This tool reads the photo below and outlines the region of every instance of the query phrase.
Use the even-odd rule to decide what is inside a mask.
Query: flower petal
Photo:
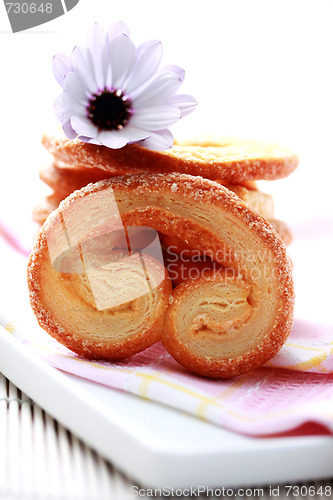
[[[62,86],[63,85],[63,81],[66,75],[71,69],[71,64],[70,59],[67,55],[63,54],[58,54],[54,56],[52,68],[53,68],[53,72],[57,82]]]
[[[174,140],[173,136],[170,131],[166,129],[156,132],[151,133],[150,137],[139,143],[144,147],[151,150],[160,151],[171,148],[173,144]]]
[[[108,64],[107,67],[105,75],[105,88],[110,89],[112,88],[112,71],[111,64]]]
[[[129,37],[130,37],[130,31],[127,25],[121,21],[117,21],[119,22],[112,24],[108,32],[109,41],[116,37],[120,35],[125,35]]]
[[[145,131],[147,130],[140,129],[131,125],[132,124],[127,124],[124,128],[122,132],[124,136],[126,136],[127,139],[129,143],[137,142],[147,138],[150,136],[151,132]]]
[[[128,142],[127,138],[122,134],[122,131],[103,131],[98,134],[98,135],[97,139],[104,145],[110,148],[114,149],[118,149],[124,147]]]
[[[77,134],[73,129],[69,121],[67,121],[67,122],[63,124],[63,128],[64,132],[67,137],[67,138],[71,139],[71,140],[76,138],[77,136]]]
[[[160,68],[159,73],[170,72],[172,72],[176,74],[183,83],[185,76],[185,70],[180,67],[179,66],[170,64],[171,65],[162,66],[164,67]]]
[[[98,135],[98,128],[87,118],[74,115],[73,115],[70,120],[71,125],[73,129],[77,132],[78,135],[86,136],[90,138],[96,138]]]
[[[100,47],[104,45],[105,41],[105,32],[103,27],[100,23],[96,22],[95,22],[90,30],[88,34],[87,41],[87,45],[90,50],[94,56],[100,49]]]
[[[63,97],[64,95],[63,93],[59,95],[58,95],[54,103],[54,108],[56,116],[59,121],[63,122],[64,116],[67,110],[67,107]]]
[[[125,85],[127,93],[133,93],[133,97],[136,89],[140,88],[144,84],[149,81],[156,71],[160,64],[163,51],[161,42],[154,40],[141,44],[137,49],[137,58],[135,66]]]
[[[181,84],[181,81],[177,74],[169,72],[165,73],[160,74],[146,86],[141,94],[133,100],[133,106],[135,109],[145,107],[157,105],[165,103],[176,93],[178,89]]]
[[[71,61],[72,61],[72,66],[75,72],[79,77],[86,92],[88,94],[92,95],[98,91],[98,85],[96,81],[94,67],[94,62],[90,51],[87,48],[78,46],[73,49]]]
[[[76,95],[69,92],[63,92],[64,96],[64,103],[66,104],[68,111],[81,115],[85,115],[87,110],[87,104],[88,104],[86,99],[80,99],[79,93],[78,91]]]
[[[173,96],[169,101],[169,103],[178,106],[181,112],[182,117],[186,116],[192,112],[198,104],[196,100],[191,96],[186,94],[180,94]]]
[[[112,84],[115,89],[121,89],[124,82],[132,70],[134,66],[136,57],[136,49],[133,43],[130,38],[125,35],[121,35],[112,39],[110,43],[109,50],[109,57],[111,62],[112,72]]]
[[[97,86],[100,90],[104,89],[106,85],[106,76],[108,72],[111,68],[107,57],[108,43],[104,30],[100,23],[94,23],[94,24],[88,35],[88,47],[91,53],[93,61],[95,78]]]
[[[87,64],[87,60],[86,57],[88,49],[85,47],[79,46],[75,46],[72,52],[71,59],[71,63],[73,71],[78,71],[86,69]]]
[[[169,105],[160,105],[155,107],[147,108],[143,108],[136,111],[131,118],[131,125],[147,130],[152,131],[156,131],[161,130],[168,127],[177,121],[181,116],[180,110],[177,106]]]
[[[78,101],[74,98],[67,92],[64,92],[58,96],[55,101],[54,106],[55,112],[58,119],[63,123],[69,120],[70,116],[74,113],[80,115],[85,114],[86,110],[86,106]]]
[[[86,105],[88,101],[88,97],[90,94],[85,87],[79,73],[74,71],[70,71],[66,76],[64,80],[64,84],[63,86],[64,92],[70,94],[72,99],[76,102],[80,102]]]
[[[93,139],[89,137],[85,136],[78,136],[78,139],[82,141],[83,142],[98,145],[102,145],[101,142],[96,139]]]
[[[73,82],[69,82],[67,86],[71,89],[68,91],[64,91],[61,98],[60,95],[55,104],[57,105],[60,113],[63,112],[64,116],[62,120],[63,122],[68,120],[72,115],[86,116],[87,112],[88,100],[86,97],[81,95],[80,87]]]

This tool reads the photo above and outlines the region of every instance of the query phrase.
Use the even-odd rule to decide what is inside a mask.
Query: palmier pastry
[[[213,180],[220,179],[224,182],[238,184],[249,180],[264,179],[270,180],[285,177],[291,173],[298,165],[298,157],[290,150],[270,143],[250,141],[221,141],[220,145],[207,146],[195,145],[175,145],[167,151],[154,151],[146,149],[137,144],[131,144],[119,149],[111,149],[104,146],[98,146],[82,142],[76,139],[72,140],[47,136],[45,135],[42,141],[47,150],[53,155],[56,161],[77,168],[98,168],[106,171],[114,175],[139,172],[178,172],[201,176]]]
[[[285,341],[292,327],[293,303],[293,287],[290,265],[284,244],[270,224],[250,208],[228,189],[206,179],[176,173],[119,177],[91,184],[72,194],[51,215],[41,230],[29,261],[28,278],[31,303],[41,326],[70,349],[89,358],[119,359],[147,346],[161,338],[166,349],[182,366],[195,373],[209,377],[227,378],[244,373],[261,365],[277,353]],[[123,228],[127,231],[138,226],[149,227],[167,236],[179,238],[201,253],[209,250],[214,261],[221,265],[220,269],[213,270],[204,277],[183,282],[171,292],[170,285],[155,251],[147,254],[146,278],[152,284],[146,296],[117,305],[112,304],[114,274],[108,268],[114,264],[125,267],[122,284],[126,288],[126,271],[131,285],[137,280],[131,280],[132,272],[139,277],[139,271],[126,268],[119,256],[119,237],[113,236]],[[111,198],[117,203],[114,212],[119,213],[121,224],[108,214],[106,208]],[[145,257],[146,248],[152,248],[150,243],[145,248],[133,254]],[[97,284],[97,292],[93,291],[92,282]],[[96,297],[102,300],[99,308]],[[67,238],[62,234],[66,226]],[[139,282],[144,282],[142,273]]]

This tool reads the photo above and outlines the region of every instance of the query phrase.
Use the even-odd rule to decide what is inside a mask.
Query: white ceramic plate
[[[0,342],[0,368],[4,374],[51,415],[136,481],[149,486],[187,487],[196,485],[233,487],[291,482],[329,477],[333,469],[333,436],[300,436],[277,438],[251,438],[235,434],[158,404],[59,372],[38,357],[1,327]]]

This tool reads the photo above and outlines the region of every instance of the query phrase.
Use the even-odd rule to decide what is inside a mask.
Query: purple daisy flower
[[[69,139],[77,138],[83,141],[116,149],[131,143],[139,142],[144,147],[154,150],[162,150],[172,147],[173,137],[168,128],[193,110],[197,103],[194,98],[177,92],[184,79],[184,70],[175,65],[160,67],[162,56],[162,46],[160,42],[152,40],[135,47],[129,36],[128,26],[118,21],[106,34],[100,24],[95,23],[89,35],[87,47],[78,46],[74,48],[71,57],[61,54],[55,56],[53,62],[54,76],[64,90],[55,101],[55,110],[57,117],[62,123],[64,132]]]

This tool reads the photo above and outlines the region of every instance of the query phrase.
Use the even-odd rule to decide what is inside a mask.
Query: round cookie
[[[40,170],[39,175],[40,179],[57,193],[58,196],[64,198],[68,196],[74,191],[83,187],[91,182],[96,182],[112,176],[112,174],[110,174],[104,170],[96,168],[75,168],[77,169],[69,168],[65,165],[59,166],[56,162]]]
[[[180,172],[215,180],[219,179],[226,183],[241,184],[247,181],[264,179],[272,180],[288,176],[298,166],[298,157],[290,150],[270,143],[250,141],[233,141],[224,142],[222,138],[220,145],[207,146],[195,145],[175,145],[169,150],[160,152],[146,149],[137,144],[131,144],[119,149],[111,149],[104,146],[97,146],[79,141],[45,135],[42,139],[43,144],[56,160],[74,168],[98,168],[106,171],[113,175],[144,172],[149,173]]]

